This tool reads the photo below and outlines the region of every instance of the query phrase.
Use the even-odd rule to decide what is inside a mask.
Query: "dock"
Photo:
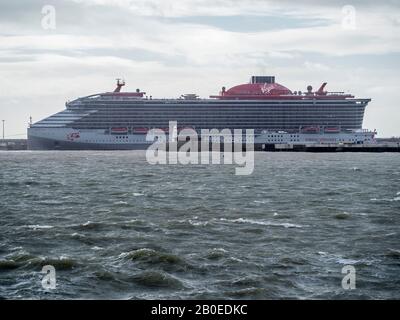
[[[317,153],[328,152],[371,152],[375,153],[388,152],[400,152],[400,143],[388,143],[366,144],[314,144],[304,145],[296,144],[298,145],[288,144],[266,144],[255,146],[255,150],[271,152],[313,152]]]
[[[0,139],[0,150],[27,150],[27,139]]]
[[[389,152],[400,152],[400,141],[393,142],[379,142],[375,144],[303,144],[254,144],[254,151],[277,152],[313,152],[317,153],[330,152],[368,152],[372,153]],[[27,150],[27,139],[0,139],[0,151],[3,150]],[[225,150],[223,144],[221,144],[221,151]],[[243,150],[245,150],[245,145],[243,145]]]

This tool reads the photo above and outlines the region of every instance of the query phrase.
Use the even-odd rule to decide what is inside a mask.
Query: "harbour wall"
[[[0,150],[27,150],[27,139],[0,139]]]
[[[381,142],[374,144],[303,144],[305,145],[297,144],[254,144],[254,151],[277,152],[377,152],[400,152],[400,140],[395,142]],[[27,139],[0,139],[0,150],[27,150],[28,143]],[[224,147],[222,143],[220,146],[222,152]],[[245,150],[245,145],[243,145],[243,150]],[[211,149],[211,143],[210,145],[210,151]],[[180,144],[178,148],[179,151]]]

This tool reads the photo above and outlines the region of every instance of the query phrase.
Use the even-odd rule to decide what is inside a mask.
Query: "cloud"
[[[329,66],[321,64],[322,63],[315,63],[307,61],[304,64],[304,65],[306,69],[322,71],[329,71],[331,68]]]
[[[115,77],[125,77],[129,87],[140,87],[158,97],[172,97],[195,91],[204,97],[218,92],[221,86],[229,86],[245,82],[251,74],[273,74],[285,85],[294,90],[305,90],[306,85],[311,84],[315,87],[327,80],[331,89],[350,91],[361,96],[373,95],[372,109],[379,105],[383,114],[394,106],[400,95],[392,86],[400,80],[394,66],[399,66],[400,42],[399,3],[390,1],[383,4],[370,1],[351,1],[356,10],[356,29],[350,30],[342,27],[344,1],[331,1],[322,5],[320,1],[304,0],[297,1],[231,0],[156,1],[110,0],[75,0],[45,1],[56,8],[57,30],[42,30],[42,1],[23,0],[16,2],[1,2],[0,8],[0,112],[12,115],[18,110],[19,119],[14,120],[15,131],[21,131],[26,122],[21,120],[33,115],[35,119],[59,111],[65,100],[95,92],[112,90]],[[398,131],[393,119],[400,120],[399,113],[381,115],[378,125],[391,135]],[[367,117],[367,125],[374,123]]]
[[[354,0],[349,3],[345,1],[336,1],[322,2],[318,0],[302,0],[294,2],[290,0],[272,1],[274,0],[188,0],[184,1],[180,0],[165,0],[161,1],[157,0],[72,0],[73,2],[88,6],[99,7],[97,6],[117,7],[127,10],[136,15],[148,16],[167,17],[214,16],[243,16],[250,15],[254,16],[263,15],[288,15],[305,18],[316,18],[321,16],[334,19],[341,10],[343,6],[350,4],[356,8],[370,10],[373,8],[376,12],[377,6],[376,1],[368,0]],[[379,3],[379,8],[385,10],[388,8],[400,8],[398,1],[387,1],[384,3]]]

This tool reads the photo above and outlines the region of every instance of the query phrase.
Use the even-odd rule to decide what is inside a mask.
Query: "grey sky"
[[[7,135],[24,134],[29,116],[35,121],[61,110],[66,100],[89,94],[113,89],[115,78],[122,77],[126,79],[128,91],[140,88],[156,97],[176,97],[185,92],[196,92],[204,97],[218,92],[221,86],[230,86],[247,81],[251,74],[276,75],[277,81],[293,90],[304,90],[309,83],[316,87],[326,80],[331,91],[350,91],[360,97],[369,97],[374,99],[367,109],[364,127],[377,130],[381,136],[400,135],[400,113],[397,106],[400,59],[400,10],[398,1],[377,2],[373,1],[329,1],[329,5],[321,5],[321,1],[195,0],[191,1],[157,0],[72,0],[46,1],[0,1],[0,118],[7,120]],[[56,30],[44,30],[41,23],[43,16],[41,10],[44,5],[53,5],[56,10]],[[344,5],[354,5],[356,16],[356,30],[342,28]]]

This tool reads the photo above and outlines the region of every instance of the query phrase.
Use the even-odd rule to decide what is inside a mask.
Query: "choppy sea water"
[[[148,165],[143,152],[0,152],[0,297],[8,299],[79,299],[83,298],[118,299],[322,299],[400,299],[400,157],[396,154],[369,154],[257,153],[254,173],[249,176],[236,176],[232,165]],[[45,290],[41,284],[43,265],[53,265],[56,270],[56,290]],[[343,278],[342,269],[344,265],[354,265],[356,272],[356,290],[343,290],[341,283]]]

